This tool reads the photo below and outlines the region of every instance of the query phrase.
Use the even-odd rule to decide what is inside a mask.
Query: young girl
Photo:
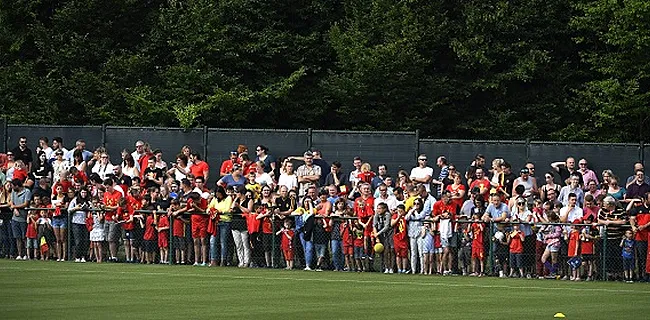
[[[102,263],[103,259],[103,242],[105,241],[104,218],[104,213],[100,211],[95,211],[97,212],[93,212],[93,228],[90,234],[90,240],[92,244],[93,251],[98,263]]]
[[[524,277],[523,269],[522,256],[524,247],[523,246],[525,237],[524,233],[520,230],[520,226],[519,221],[513,219],[512,223],[513,231],[507,234],[507,238],[509,247],[510,259],[510,272],[509,277],[514,278],[516,269],[519,273],[519,277]]]
[[[27,218],[27,229],[26,233],[27,243],[26,248],[28,259],[37,259],[39,246],[37,227],[37,222],[39,218],[38,210],[29,210]],[[32,202],[31,207],[36,208],[41,207],[40,197],[34,195]]]
[[[484,224],[479,221],[482,215],[483,215],[482,208],[478,207],[472,208],[472,220],[475,221],[471,224],[472,242],[472,265],[473,273],[469,276],[475,276],[482,277],[484,274],[484,259],[485,261],[483,238],[484,240],[484,231],[485,227]]]
[[[291,220],[285,218],[284,223],[284,227],[275,234],[277,235],[281,235],[281,247],[285,261],[286,267],[285,269],[289,270],[293,270],[293,265],[294,251],[292,243],[295,234],[291,227]]]
[[[169,235],[169,220],[167,214],[163,213],[159,216],[157,227],[158,237],[158,244],[160,252],[160,263],[164,264],[168,263],[168,257]]]
[[[406,211],[404,205],[401,204],[397,206],[396,213],[391,216],[391,225],[394,229],[393,236],[394,247],[396,258],[396,262],[398,270],[398,273],[408,273],[408,244],[409,242],[407,234]]]
[[[430,275],[433,274],[434,258],[434,229],[431,222],[425,222],[420,234],[419,238],[422,238],[423,246],[423,251],[421,254],[423,255],[423,259],[422,274]]]
[[[546,248],[541,258],[542,263],[544,264],[545,268],[549,270],[551,278],[556,278],[556,274],[558,266],[558,254],[560,249],[562,232],[562,226],[553,225],[549,226],[549,230],[547,234],[544,235],[544,241],[546,245]],[[550,222],[556,222],[556,223],[560,221],[559,217],[553,210],[548,217]],[[549,256],[552,259],[549,263]]]
[[[571,273],[570,280],[576,281],[580,281],[579,268],[581,264],[580,257],[580,233],[579,228],[575,225],[580,223],[580,220],[577,219],[572,222],[574,224],[570,226],[570,231],[567,237],[568,243],[568,251],[567,255],[569,259],[567,262],[571,267]]]
[[[364,229],[363,224],[358,221],[356,221],[353,226],[352,231],[354,236],[353,243],[354,247],[354,251],[355,271],[362,272],[367,269],[365,257],[364,252]]]
[[[344,270],[349,271],[354,269],[354,263],[353,227],[353,223],[352,219],[344,219],[340,225],[340,231],[343,243],[343,253],[345,262],[345,266]],[[347,205],[345,204],[345,200],[339,199],[343,201],[337,201],[336,206],[335,215],[342,215],[343,217],[352,218],[352,211],[347,209]]]

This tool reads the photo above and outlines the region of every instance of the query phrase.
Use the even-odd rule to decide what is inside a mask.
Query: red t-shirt
[[[220,172],[221,175],[225,175],[230,174],[234,164],[232,160],[228,159],[228,160],[223,161],[221,165]]]
[[[523,242],[520,236],[524,233],[521,231],[517,231],[515,235],[511,237],[510,246],[509,244],[510,252],[511,253],[515,254],[519,254],[523,253]]]
[[[287,236],[291,237],[291,239],[293,239],[295,232],[292,230],[283,230],[281,234],[281,249],[284,250],[289,250],[293,249],[292,242]]]
[[[371,183],[373,178],[375,177],[375,173],[371,171],[367,171],[369,172],[360,172],[357,174],[357,178],[358,178],[360,182]]]
[[[367,199],[359,198],[354,203],[354,212],[361,222],[365,224],[374,216],[374,197],[368,197]],[[370,223],[367,228],[364,229],[364,235],[367,237],[371,236],[373,229]],[[363,208],[359,206],[359,201],[361,200],[366,203]]]
[[[455,222],[458,208],[453,201],[448,204],[445,204],[443,200],[439,200],[434,203],[432,210],[432,215],[435,217],[443,214],[443,212],[448,212],[451,214],[450,216],[452,224],[452,230],[455,225]]]
[[[264,217],[262,220],[262,232],[265,234],[271,234],[273,233],[272,226],[272,221],[271,217]]]
[[[193,164],[190,168],[190,171],[193,176],[196,177],[200,176],[205,178],[204,176],[204,172],[208,172],[209,168],[208,164],[204,161],[197,161],[199,162]]]
[[[178,237],[184,237],[185,235],[185,224],[180,218],[177,218],[173,219],[173,236]]]
[[[474,247],[478,247],[482,248],[483,244],[483,237],[484,239],[483,233],[484,235],[483,225],[475,222],[476,223],[472,223],[471,227],[473,239],[472,242],[472,246]]]
[[[454,185],[448,185],[446,188],[447,191],[449,191],[453,194],[462,190],[466,190],[465,186],[462,184],[460,184],[455,190],[453,186]],[[458,207],[461,209],[464,203],[464,199],[452,199],[452,203]]]
[[[391,218],[393,220],[397,219],[398,221],[393,228],[394,230],[393,239],[395,248],[404,248],[408,246],[407,233],[407,225],[406,221],[404,217],[400,217],[396,214],[393,214]]]
[[[126,210],[121,207],[118,207],[117,211],[116,216],[120,221],[127,221],[133,216],[133,212],[127,209]],[[124,222],[121,227],[125,230],[129,231],[134,229],[134,221],[130,221],[132,222]]]
[[[635,208],[630,212],[636,217],[636,223],[637,227],[646,224],[650,221],[650,208],[648,208],[643,205]],[[642,230],[638,230],[635,236],[635,241],[648,241],[650,233],[649,228],[647,228]]]
[[[353,231],[353,243],[354,247],[364,247],[364,234],[362,231],[358,230],[357,231]]]
[[[245,217],[247,224],[247,229],[249,234],[251,234],[259,232],[260,224],[260,220],[257,220],[257,214],[253,213],[249,213],[247,214],[243,214],[241,215]]]
[[[169,220],[167,216],[165,215],[161,216],[160,217],[158,223],[158,227],[161,228],[169,227]],[[168,237],[169,233],[169,229],[165,229],[167,230],[163,230],[159,231],[159,235],[166,237]]]
[[[351,223],[347,222],[348,223],[344,223],[340,224],[340,230],[342,237],[343,241],[343,245],[349,247],[353,246],[353,238],[351,232]]]
[[[256,172],[256,170],[257,166],[255,162],[251,162],[251,163],[243,168],[243,172],[244,176],[248,176],[250,172]]]
[[[153,157],[153,154],[148,154],[146,153],[141,156],[140,157],[138,161],[139,166],[141,169],[140,173],[140,177],[143,181],[144,171],[146,167],[147,169],[148,163],[148,159],[151,157]]]
[[[36,239],[38,235],[36,222],[35,224],[34,222],[28,220],[28,222],[26,234],[26,238],[31,239]],[[36,215],[33,219],[38,220],[40,216]]]
[[[72,182],[67,180],[63,180],[56,182],[52,187],[52,195],[55,196],[56,194],[56,189],[59,185],[62,186],[62,190],[65,194],[67,192],[70,187],[72,187]]]
[[[484,178],[485,179],[480,180],[476,180],[472,182],[469,189],[471,190],[476,187],[480,188],[481,193],[483,196],[485,201],[489,201],[489,189],[491,189],[491,186],[490,181]],[[483,193],[487,188],[488,192]]]
[[[571,230],[569,237],[568,248],[568,257],[574,257],[580,254],[579,248],[580,244],[580,232],[577,230]]]
[[[118,191],[114,189],[112,193],[109,193],[107,190],[104,194],[104,196],[103,201],[106,206],[114,207],[118,205],[118,201],[122,198],[122,194]],[[113,216],[115,213],[115,211],[106,211],[105,214],[105,220],[108,221],[113,221]]]
[[[146,219],[146,222],[144,234],[144,240],[156,240],[156,235],[157,233],[154,225],[152,225],[156,222],[154,221],[153,214],[149,214]]]
[[[26,179],[28,174],[26,170],[24,169],[16,169],[18,168],[14,169],[13,178],[15,179],[19,179],[24,182]]]

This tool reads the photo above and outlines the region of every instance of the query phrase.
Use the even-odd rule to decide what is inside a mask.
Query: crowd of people
[[[216,266],[260,267],[293,269],[396,273],[543,278],[571,280],[616,279],[627,281],[647,281],[650,270],[648,247],[650,220],[650,182],[641,162],[635,163],[631,177],[621,180],[610,169],[598,174],[589,168],[587,160],[570,158],[552,163],[538,179],[534,162],[527,162],[516,174],[510,163],[500,158],[493,159],[489,168],[483,155],[478,154],[463,171],[444,156],[436,157],[434,170],[425,154],[418,155],[416,167],[390,175],[386,164],[373,165],[356,156],[352,161],[353,170],[345,171],[340,161],[326,162],[321,151],[315,150],[277,160],[264,145],[258,145],[251,153],[245,145],[237,146],[216,173],[190,146],[183,146],[170,164],[144,140],[136,142],[134,151],[125,149],[115,162],[103,147],[88,151],[83,140],[76,141],[74,149],[66,150],[60,137],[41,137],[33,154],[25,137],[19,138],[19,145],[0,157],[0,254],[7,258],[85,262],[168,263]],[[209,188],[208,179],[215,181]]]

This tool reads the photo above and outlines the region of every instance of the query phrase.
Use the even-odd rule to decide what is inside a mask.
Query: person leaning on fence
[[[378,203],[373,219],[373,237],[376,243],[381,243],[385,249],[381,254],[384,273],[393,273],[394,271],[393,246],[393,229],[391,225],[391,220],[392,214],[386,203]]]
[[[607,277],[621,278],[623,269],[620,258],[620,253],[618,244],[623,237],[626,228],[624,226],[627,222],[627,215],[624,209],[619,208],[615,199],[608,195],[603,201],[603,206],[599,212],[598,217],[598,223],[604,226],[606,237],[603,241],[602,248],[607,268]]]
[[[312,271],[311,267],[313,262],[313,243],[312,239],[315,220],[314,215],[315,217],[316,210],[312,202],[312,198],[304,197],[300,206],[290,215],[295,216],[296,227],[304,252],[305,271]]]
[[[627,208],[630,218],[630,222],[631,228],[634,234],[634,239],[637,243],[636,248],[636,256],[639,268],[639,273],[638,275],[641,281],[648,282],[648,272],[646,269],[648,266],[647,262],[648,252],[648,247],[650,234],[649,230],[650,226],[650,191],[644,195],[642,199],[632,199],[628,205]]]

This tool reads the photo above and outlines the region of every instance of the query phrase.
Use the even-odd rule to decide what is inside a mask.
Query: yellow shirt
[[[221,201],[219,201],[216,197],[212,199],[208,206],[208,213],[213,208],[221,212],[220,217],[221,222],[232,222],[232,214],[231,210],[232,202],[232,198],[228,196]]]
[[[404,204],[406,213],[407,212],[409,212],[409,211],[414,205],[415,200],[419,198],[420,198],[419,195],[417,196],[411,196],[405,200]]]

